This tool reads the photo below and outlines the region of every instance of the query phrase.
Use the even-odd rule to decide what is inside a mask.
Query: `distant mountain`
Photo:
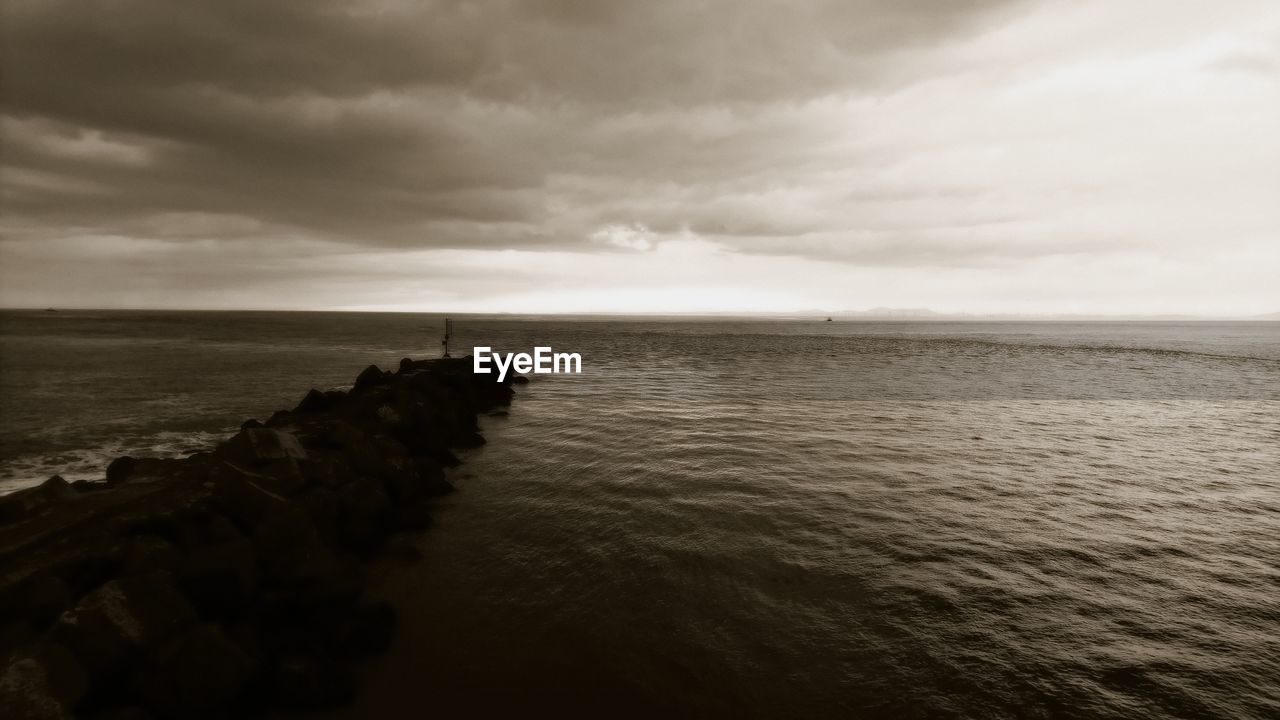
[[[878,307],[868,310],[843,313],[841,315],[847,317],[871,317],[894,318],[934,318],[947,317],[946,314],[924,308],[898,308]]]

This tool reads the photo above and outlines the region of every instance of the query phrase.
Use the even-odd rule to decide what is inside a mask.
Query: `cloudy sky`
[[[664,0],[593,2],[567,0],[296,2],[282,0],[5,0],[2,21],[0,306],[392,309],[497,312],[739,312],[924,307],[947,312],[1255,314],[1280,310],[1280,4],[1273,0]]]

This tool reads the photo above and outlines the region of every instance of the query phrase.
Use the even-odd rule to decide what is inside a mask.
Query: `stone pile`
[[[174,460],[119,458],[108,467],[105,483],[67,483],[56,477],[37,488],[0,498],[0,623],[0,705],[6,718],[114,717],[147,718],[229,717],[321,709],[348,702],[355,690],[351,663],[386,649],[396,620],[390,607],[364,598],[366,564],[394,534],[422,530],[429,524],[432,499],[453,490],[444,469],[459,462],[453,450],[480,445],[477,417],[508,405],[512,397],[511,382],[473,373],[469,357],[453,360],[403,361],[394,374],[371,366],[359,375],[350,391],[310,391],[295,409],[245,423],[240,432],[210,452]]]

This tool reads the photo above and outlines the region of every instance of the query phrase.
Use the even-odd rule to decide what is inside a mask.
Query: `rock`
[[[313,655],[298,654],[283,659],[276,668],[275,677],[276,700],[283,709],[293,711],[311,711],[349,704],[355,697],[356,688],[354,675],[348,665],[329,658]]]
[[[288,505],[285,498],[251,479],[248,474],[229,465],[220,469],[213,480],[212,499],[214,504],[243,526],[251,528],[282,511]]]
[[[361,550],[370,550],[377,546],[390,530],[391,502],[381,483],[371,478],[363,477],[355,480],[339,491],[341,536],[351,546]]]
[[[192,624],[196,618],[196,612],[178,590],[169,574],[159,572],[113,580],[87,595],[57,620],[51,632],[51,638],[69,649],[94,679],[112,676],[132,654],[152,648]]]
[[[461,435],[456,438],[453,445],[459,448],[474,448],[482,446],[487,442],[484,437],[477,432],[472,431]]]
[[[43,642],[18,652],[8,658],[7,666],[0,673],[0,709],[6,718],[13,720],[59,720],[72,718],[77,704],[89,689],[88,675],[68,650],[54,643]]]
[[[250,467],[272,464],[289,460],[305,460],[308,455],[294,434],[271,428],[248,428],[239,433],[218,448],[217,455],[225,460],[240,463]]]
[[[105,542],[89,543],[77,548],[75,552],[51,570],[68,583],[72,597],[78,597],[92,590],[116,575],[122,565],[122,552],[119,546]]]
[[[20,584],[11,594],[1,608],[5,617],[11,619],[19,619],[37,627],[44,627],[53,621],[70,607],[73,598],[71,589],[65,580],[50,573],[40,573]]]
[[[195,605],[206,617],[220,617],[227,616],[246,606],[256,590],[259,576],[255,552],[252,543],[246,538],[242,538],[196,547],[183,559],[179,575],[180,584]]]
[[[296,500],[297,505],[309,515],[313,526],[322,541],[331,546],[336,545],[339,538],[339,532],[340,502],[335,491],[327,487],[313,487],[308,490]]]
[[[133,675],[133,688],[147,706],[162,716],[180,718],[216,716],[233,704],[248,685],[254,670],[252,660],[217,625],[205,623],[170,641],[150,655],[147,660]]]
[[[77,498],[77,493],[61,476],[55,475],[38,486],[17,491],[0,498],[0,524],[26,519],[49,506]]]
[[[391,536],[384,547],[383,552],[384,556],[407,565],[412,565],[421,562],[425,557],[421,548],[421,538],[418,532],[398,532]]]
[[[108,484],[153,482],[170,480],[181,475],[192,468],[191,459],[167,458],[130,458],[126,456],[113,461],[112,466],[123,460],[129,460],[112,474],[110,465],[108,471]]]
[[[332,574],[339,563],[322,541],[307,512],[300,508],[292,508],[278,516],[258,526],[253,533],[252,541],[256,554],[265,577],[275,585],[304,585],[310,580]]]
[[[384,405],[377,408],[377,417],[386,424],[393,425],[399,425],[402,421],[402,417],[394,408],[389,405]]]
[[[323,412],[331,408],[332,404],[332,400],[323,393],[313,388],[306,395],[300,403],[293,410],[294,413],[311,414]]]
[[[353,393],[359,393],[367,391],[372,388],[387,383],[389,380],[390,374],[382,370],[375,365],[370,365],[356,377],[352,390]]]
[[[14,619],[6,619],[0,626],[0,667],[2,667],[3,661],[8,658],[14,650],[34,642],[39,638],[41,633],[30,622]]]
[[[528,384],[530,381],[528,377],[523,375],[511,375],[510,378],[512,384],[523,385]]]
[[[348,660],[387,650],[396,620],[389,605],[360,603],[366,588],[365,566],[356,555],[382,547],[392,531],[429,526],[431,497],[453,490],[442,467],[459,462],[450,448],[480,444],[476,414],[493,411],[511,399],[510,383],[475,376],[467,359],[416,361],[404,359],[395,375],[371,366],[358,376],[351,392],[311,390],[295,410],[276,412],[265,424],[252,419],[214,451],[179,459],[118,457],[107,470],[107,483],[68,483],[55,477],[43,486],[0,499],[0,517],[25,523],[9,532],[25,538],[29,527],[53,527],[52,542],[14,561],[0,606],[0,659],[14,651],[17,664],[0,668],[0,716],[162,717],[231,717],[285,709],[316,709],[349,702],[356,687]],[[45,644],[62,648],[62,658],[79,670],[82,688],[52,688],[58,658],[34,658],[31,649]],[[400,535],[391,553],[407,562],[422,557],[416,536]],[[57,535],[58,523],[75,529],[73,536]]]
[[[117,484],[126,481],[137,463],[135,458],[128,456],[122,456],[113,460],[108,466],[106,470],[106,482],[109,484]]]
[[[130,540],[124,552],[123,573],[132,575],[160,571],[177,572],[182,554],[175,544],[167,539],[156,535],[138,535]]]
[[[92,716],[92,720],[152,720],[153,716],[144,709],[138,706],[130,705],[128,706],[118,706],[109,708]]]

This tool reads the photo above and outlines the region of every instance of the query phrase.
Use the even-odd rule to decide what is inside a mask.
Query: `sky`
[[[0,29],[0,307],[338,309],[510,313],[755,313],[917,308],[956,313],[1253,315],[1280,311],[1280,6],[1275,0],[648,0],[644,2],[524,1],[5,0]]]

